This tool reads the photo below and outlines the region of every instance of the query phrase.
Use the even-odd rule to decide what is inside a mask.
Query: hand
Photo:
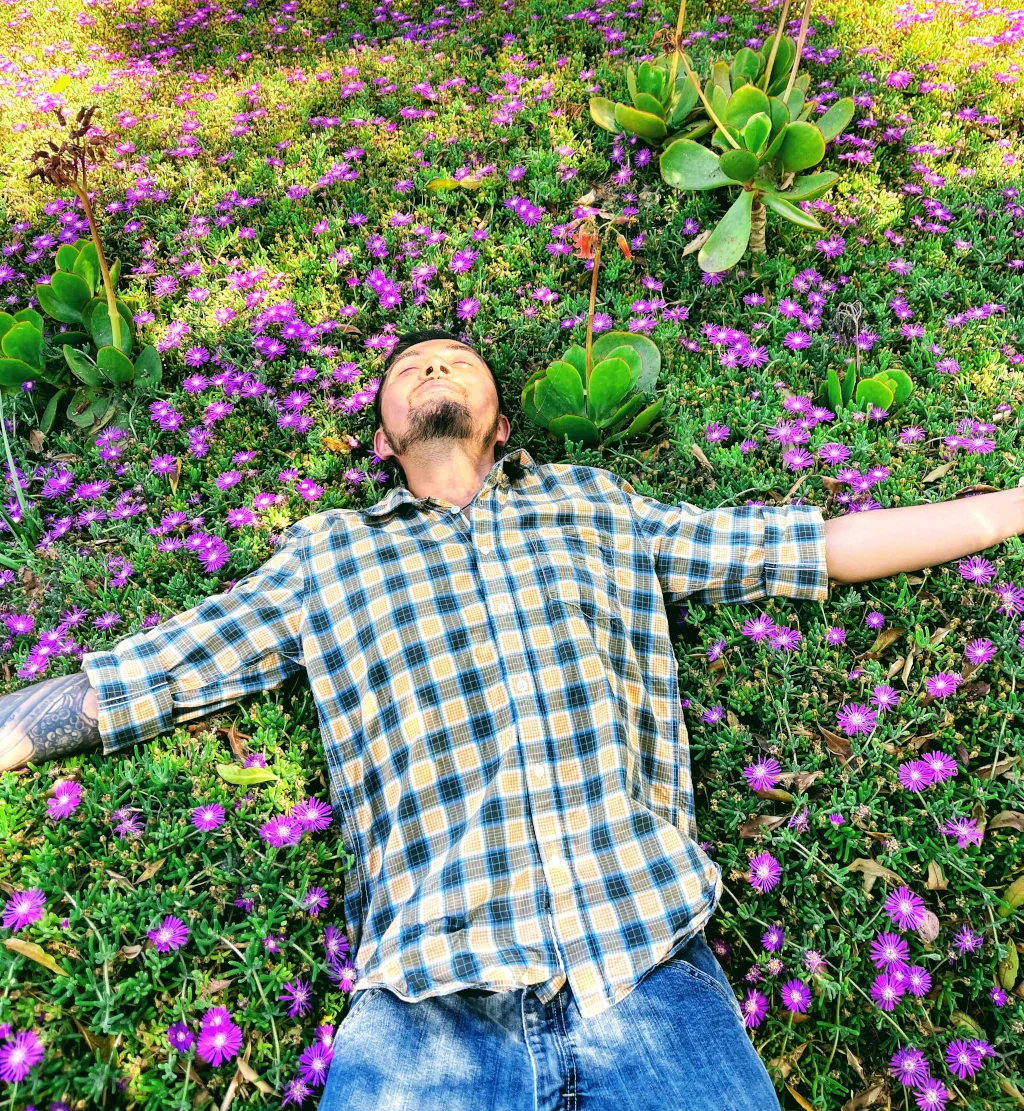
[[[83,671],[33,684],[0,698],[0,771],[23,767],[29,762],[39,763],[72,755],[98,747],[101,741],[98,725],[98,711],[95,693]]]

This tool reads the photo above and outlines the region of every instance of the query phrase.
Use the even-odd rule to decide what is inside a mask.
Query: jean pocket
[[[367,999],[372,997],[384,989],[382,985],[374,985],[359,992],[350,1004],[348,1009],[342,1021],[342,1025],[356,1014],[363,1006]]]
[[[717,978],[708,971],[677,953],[664,963],[666,967],[674,968],[691,979],[709,988],[718,994],[729,1006],[736,1017],[742,1022],[743,1016],[737,997],[731,987]],[[714,959],[713,954],[708,950],[709,955]],[[722,979],[726,978],[722,972]]]

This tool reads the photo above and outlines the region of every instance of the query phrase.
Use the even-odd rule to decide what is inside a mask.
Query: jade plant
[[[869,412],[874,408],[889,411],[900,406],[911,396],[915,387],[913,381],[907,372],[899,368],[890,368],[879,371],[869,377],[859,379],[856,364],[850,364],[841,381],[834,367],[827,370],[821,398],[834,412],[850,408]]]
[[[87,177],[89,159],[104,161],[103,137],[92,130],[91,122],[95,107],[79,110],[68,137],[60,146],[50,140],[48,150],[37,151],[31,156],[38,164],[28,179],[37,177],[57,187],[70,187],[80,199],[89,223],[91,238],[61,245],[56,254],[56,269],[49,283],[34,287],[43,314],[75,328],[44,339],[42,315],[29,308],[13,316],[0,313],[0,388],[17,387],[28,381],[45,383],[55,388],[41,420],[41,431],[48,431],[53,424],[60,401],[69,394],[66,417],[82,428],[96,428],[113,418],[127,389],[153,389],[159,384],[162,371],[159,355],[151,345],[137,350],[132,310],[115,295],[120,269],[118,261],[108,268],[89,195]],[[65,366],[57,370],[47,367],[47,357],[57,344]],[[67,125],[60,109],[54,109],[62,127]]]
[[[842,98],[812,121],[818,102],[806,97],[811,75],[798,73],[810,12],[810,0],[805,4],[797,41],[783,34],[790,3],[786,0],[776,33],[757,53],[745,46],[728,61],[716,61],[703,88],[680,42],[686,2],[682,0],[670,59],[648,67],[644,83],[655,92],[646,93],[638,75],[628,80],[634,103],[632,108],[596,98],[590,105],[593,119],[608,130],[627,130],[663,145],[659,162],[662,179],[673,188],[693,192],[733,186],[741,187],[731,206],[700,247],[698,263],[705,272],[717,272],[734,266],[747,250],[765,253],[766,209],[801,227],[823,231],[823,226],[797,204],[820,197],[834,185],[840,175],[829,171],[796,177],[822,162],[826,143],[841,133],[853,117],[853,98]],[[690,90],[685,93],[675,73],[678,62],[683,67]],[[687,129],[669,135],[669,128],[680,123]],[[696,141],[710,134],[710,146]]]
[[[524,415],[562,440],[565,436],[590,448],[603,442],[608,445],[645,432],[661,413],[662,399],[651,400],[660,371],[661,355],[656,345],[643,334],[612,330],[594,341],[593,332],[597,285],[601,256],[601,242],[592,221],[580,221],[575,240],[579,258],[593,259],[593,268],[585,347],[576,343],[550,365],[532,374],[524,385],[521,398]],[[624,237],[618,234],[619,245],[628,256],[628,246]]]

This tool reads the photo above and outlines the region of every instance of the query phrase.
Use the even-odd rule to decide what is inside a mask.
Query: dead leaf
[[[142,952],[143,946],[139,945],[132,945],[130,946],[123,946],[118,951],[116,955],[122,959],[127,960],[131,960],[136,958]]]
[[[53,957],[37,944],[14,938],[7,938],[2,941],[6,948],[23,956],[39,964],[58,975],[65,976],[71,975],[64,968],[57,964]]]
[[[794,797],[790,792],[780,789],[775,788],[764,790],[755,790],[753,793],[760,798],[781,802],[790,803],[794,801]]]
[[[28,435],[29,444],[33,451],[40,452],[42,449],[45,437],[44,433],[38,429],[31,429]]]
[[[881,632],[874,643],[868,651],[862,654],[861,658],[879,659],[882,653],[903,636],[906,630],[900,627],[892,627]]]
[[[847,1045],[845,1049],[848,1062],[855,1070],[860,1077],[862,1081],[866,1081],[866,1077],[860,1060],[850,1049]]]
[[[246,754],[247,756],[246,748],[242,742],[250,739],[250,735],[242,734],[237,728],[237,724],[233,721],[227,732],[229,743],[233,753],[237,759],[244,761]]]
[[[857,858],[848,865],[849,871],[857,871],[863,873],[863,889],[865,894],[869,894],[877,879],[882,878],[886,879],[893,883],[900,884],[904,883],[903,879],[895,872],[883,866],[871,858]]]
[[[211,979],[207,985],[200,991],[199,998],[205,998],[214,995],[228,987],[233,981],[234,977],[230,978],[218,979]]]
[[[901,670],[905,662],[904,656],[898,656],[893,662],[887,670],[886,679],[890,680],[896,676]]]
[[[979,799],[974,804],[972,808],[971,815],[983,833],[987,825],[987,818],[986,809],[983,801]]]
[[[966,684],[958,690],[960,702],[972,702],[987,696],[991,689],[990,683],[982,681],[975,681]]]
[[[174,472],[168,476],[172,495],[176,495],[180,479],[181,471],[181,460],[177,458]]]
[[[997,1073],[998,1081],[1000,1090],[1006,1095],[1015,1100],[1022,1106],[1024,1106],[1024,1096],[1016,1086],[1009,1080],[1001,1074]]]
[[[940,865],[936,861],[932,860],[928,866],[928,877],[926,885],[928,890],[948,890],[948,885]]]
[[[267,1095],[272,1095],[276,1094],[276,1090],[267,1082],[261,1079],[248,1063],[252,1042],[246,1045],[245,1057],[238,1060],[238,1070],[242,1075],[246,1082],[253,1084],[263,1093]]]
[[[990,764],[976,770],[972,770],[971,773],[981,779],[988,780],[1006,773],[1015,767],[1019,763],[1020,757],[1014,756],[1005,759],[997,763],[994,767]]]
[[[693,443],[690,447],[691,452],[703,468],[714,474],[714,469],[703,451],[697,444]]]
[[[930,910],[925,910],[923,919],[916,929],[916,933],[923,942],[929,943],[935,941],[939,935],[940,931],[940,922],[936,915]]]
[[[121,885],[129,891],[134,893],[136,889],[133,883],[126,877],[110,869],[105,869],[106,872],[116,883]]]
[[[150,880],[154,877],[166,861],[167,857],[163,857],[151,862],[147,865],[142,874],[138,877],[137,884],[141,884]]]
[[[821,476],[821,481],[830,495],[835,496],[842,492],[844,488],[844,484],[838,480],[828,476]]]
[[[682,256],[685,257],[694,252],[699,250],[708,240],[714,229],[712,228],[701,233],[693,239],[688,242],[683,249]]]
[[[954,498],[977,495],[986,493],[997,492],[998,488],[987,484],[975,484],[964,488],[958,491],[954,494]]]
[[[730,709],[727,713],[727,722],[730,727],[737,730],[740,726],[740,722],[738,716]]]
[[[1011,828],[1024,833],[1024,813],[1017,811],[1009,810],[1005,810],[996,815],[988,824],[988,829]]]
[[[901,677],[903,684],[906,686],[908,682],[914,659],[915,654],[912,647],[908,652]]]
[[[803,792],[817,780],[823,776],[823,771],[819,770],[814,772],[782,773],[778,778],[779,782],[785,785],[794,785],[797,792]]]
[[[828,751],[845,763],[852,758],[852,746],[850,740],[818,724],[818,729],[825,741]]]
[[[933,648],[937,647],[949,634],[952,630],[950,626],[943,626],[937,628],[933,633],[929,639],[929,646]]]
[[[770,1062],[785,1080],[806,1050],[809,1043],[804,1042],[783,1057],[779,1057],[774,1059]]]
[[[762,832],[769,832],[777,827],[787,820],[786,816],[757,815],[744,821],[739,828],[739,834],[741,838],[750,838],[758,836]]]
[[[954,466],[955,460],[952,460],[933,469],[923,478],[922,483],[927,484],[938,480],[945,476]]]
[[[889,1099],[887,1093],[887,1086],[883,1083],[876,1083],[853,1097],[842,1106],[842,1111],[856,1111],[883,1103],[889,1107]]]
[[[799,489],[801,485],[805,482],[808,476],[808,472],[806,472],[800,476],[787,493],[780,504],[788,504],[794,495]]]
[[[806,1098],[799,1093],[791,1084],[787,1082],[786,1087],[789,1093],[804,1111],[815,1111],[813,1104],[809,1103]]]
[[[346,441],[330,436],[325,435],[321,437],[321,443],[327,450],[338,453],[350,454],[352,449]]]
[[[90,1050],[100,1050],[102,1062],[110,1064],[114,1054],[114,1036],[109,1034],[105,1035],[95,1035],[82,1025],[77,1018],[72,1017],[75,1024],[84,1038]]]

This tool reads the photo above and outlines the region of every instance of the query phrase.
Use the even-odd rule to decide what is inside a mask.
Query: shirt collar
[[[484,482],[482,490],[487,489],[506,478],[513,481],[525,473],[531,473],[537,465],[524,447],[508,453],[495,463]],[[446,504],[429,497],[417,498],[405,485],[392,488],[380,501],[369,507],[363,508],[359,512],[370,517],[382,517],[394,511],[403,504],[410,503],[418,506],[426,504]]]

